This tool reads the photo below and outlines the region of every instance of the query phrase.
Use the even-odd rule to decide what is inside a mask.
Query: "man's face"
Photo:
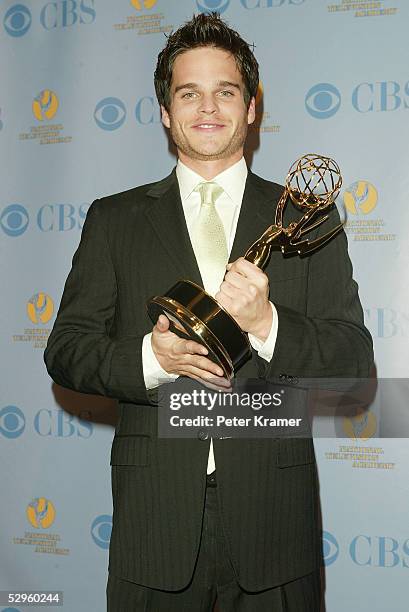
[[[247,110],[244,100],[244,85],[243,80],[232,55],[225,51],[214,47],[202,47],[183,52],[174,61],[170,95],[171,100],[169,112],[162,107],[162,120],[164,125],[169,128],[181,160],[191,159],[204,161],[219,160],[234,161],[242,156],[243,148],[249,124],[253,122],[255,117],[255,102],[253,97]]]

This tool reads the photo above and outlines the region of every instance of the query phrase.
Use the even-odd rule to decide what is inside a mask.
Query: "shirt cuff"
[[[278,314],[274,305],[271,301],[270,303],[272,310],[273,318],[271,328],[267,339],[263,342],[251,334],[248,334],[249,339],[251,346],[258,352],[258,356],[269,362],[271,361],[274,351],[277,337],[278,329]]]
[[[144,336],[142,344],[142,363],[145,386],[147,390],[154,388],[165,382],[169,382],[178,378],[178,375],[166,372],[161,366],[157,359],[152,347],[151,342],[152,332]]]

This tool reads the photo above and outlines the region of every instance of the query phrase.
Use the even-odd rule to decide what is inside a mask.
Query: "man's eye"
[[[192,98],[197,94],[194,92],[187,92],[181,97],[185,98],[190,99],[188,98]]]
[[[220,95],[223,97],[229,97],[234,95],[232,91],[226,90],[224,90],[220,92]]]

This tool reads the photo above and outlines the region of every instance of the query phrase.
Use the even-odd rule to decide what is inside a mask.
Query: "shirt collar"
[[[244,156],[240,160],[227,169],[220,173],[212,179],[220,185],[235,205],[241,204],[244,192],[248,171]],[[182,202],[186,200],[201,181],[202,183],[205,179],[178,160],[176,168],[176,173],[179,185]]]

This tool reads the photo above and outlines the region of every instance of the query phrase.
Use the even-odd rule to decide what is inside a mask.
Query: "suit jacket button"
[[[209,435],[207,431],[205,430],[199,430],[197,435],[198,439],[203,441],[208,439]]]

